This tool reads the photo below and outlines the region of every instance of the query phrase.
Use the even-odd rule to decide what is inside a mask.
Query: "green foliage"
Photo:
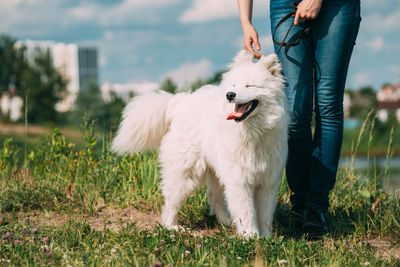
[[[21,96],[24,100],[27,95],[29,99],[28,112],[29,122],[57,122],[57,113],[55,109],[55,104],[61,99],[66,90],[67,82],[55,68],[49,51],[45,51],[37,50],[34,59],[29,63],[25,56],[25,47],[17,48],[15,39],[7,35],[0,35],[0,92],[8,89],[9,83],[14,83],[16,90],[16,94]]]
[[[372,87],[368,86],[361,88],[357,90],[349,90],[345,91],[350,95],[351,100],[350,113],[350,117],[362,119],[366,117],[368,113],[372,110],[376,110],[377,108],[376,96],[376,92]]]
[[[27,63],[24,59],[24,49],[15,49],[16,40],[12,37],[8,35],[0,35],[0,89],[0,93],[5,90],[7,90],[10,83],[15,83],[18,87],[21,83],[21,75],[28,67]]]
[[[216,73],[211,77],[205,80],[202,80],[200,79],[193,83],[190,89],[192,93],[201,87],[208,84],[218,85],[221,81],[222,80],[222,76],[225,71],[220,71]]]
[[[23,79],[25,84],[22,88],[21,93],[23,95],[27,95],[29,100],[28,107],[28,120],[31,122],[56,122],[57,118],[57,112],[55,109],[55,104],[61,100],[64,93],[65,94],[67,82],[55,68],[53,65],[53,61],[49,51],[40,51],[36,56],[32,65],[29,70],[25,72]]]
[[[2,149],[0,151],[0,168],[4,170],[7,173],[14,166],[15,162],[15,158],[14,158],[16,150],[15,149],[12,145],[12,138],[8,138],[4,141]]]
[[[168,231],[162,228],[157,228],[152,231],[141,231],[132,224],[126,224],[118,234],[109,230],[99,231],[92,230],[88,223],[72,221],[64,223],[58,226],[44,226],[38,229],[35,224],[19,222],[16,218],[10,218],[5,226],[0,226],[0,231],[4,236],[4,240],[0,249],[0,257],[12,265],[91,266],[153,266],[156,262],[176,266],[324,266],[395,266],[399,264],[399,260],[375,256],[374,248],[366,242],[357,243],[349,239],[328,240],[324,243],[320,242],[311,242],[303,238],[298,239],[281,237],[274,237],[270,239],[243,239],[236,236],[229,236],[225,233],[218,233],[212,236],[193,236],[189,233]]]
[[[95,81],[91,81],[86,84],[86,86],[79,92],[76,103],[76,108],[71,114],[71,120],[81,122],[85,119],[89,121],[96,121],[98,126],[104,130],[112,128],[112,129],[116,128],[120,120],[120,117],[125,104],[121,98],[114,94],[111,95],[111,102],[105,102],[102,97],[100,89],[98,85]]]
[[[376,91],[370,86],[364,86],[366,87],[361,87],[359,90],[359,94],[362,96],[367,97],[373,100],[376,98]]]
[[[353,129],[345,129],[344,132],[342,150],[342,154],[351,155],[361,155],[382,156],[386,154],[389,140],[391,139],[390,132],[393,127],[392,145],[394,151],[398,156],[400,152],[398,149],[400,146],[400,126],[394,116],[390,115],[388,121],[384,123],[377,119],[376,110],[371,110],[366,118],[361,128]]]
[[[162,83],[160,87],[160,89],[168,93],[175,94],[177,91],[177,85],[171,80],[173,79],[167,78]]]
[[[380,257],[379,248],[372,246],[374,240],[397,243],[400,238],[400,200],[398,195],[387,193],[384,189],[383,179],[387,173],[376,170],[372,173],[363,173],[350,166],[339,170],[335,188],[331,194],[331,206],[327,217],[330,232],[320,240],[310,241],[296,232],[291,218],[289,201],[290,195],[286,179],[282,181],[278,194],[278,206],[274,222],[272,239],[244,239],[236,235],[234,228],[218,224],[214,217],[208,215],[209,210],[204,188],[186,201],[179,214],[179,223],[193,230],[185,232],[169,231],[160,226],[145,230],[131,221],[118,224],[119,231],[115,232],[106,228],[109,218],[104,218],[104,229],[96,230],[90,220],[101,215],[104,208],[119,210],[132,206],[144,212],[151,211],[159,214],[162,201],[157,153],[153,151],[130,156],[118,157],[110,153],[106,148],[104,153],[96,153],[97,140],[93,130],[93,122],[85,120],[83,127],[83,150],[77,149],[75,144],[68,142],[59,130],[55,129],[38,143],[29,149],[26,164],[16,161],[16,156],[23,157],[9,138],[0,149],[0,259],[13,265],[130,265],[147,266],[159,261],[164,264],[192,266],[217,265],[239,266],[248,265],[330,266],[389,265],[400,265],[399,257]],[[363,134],[370,134],[373,127],[372,113],[360,132],[359,140],[370,140]],[[65,218],[53,225],[46,222],[54,217]],[[26,216],[39,212],[39,220]],[[393,247],[384,247],[390,251]]]
[[[91,121],[102,121],[106,115],[105,104],[102,98],[99,86],[98,86],[97,82],[93,81],[89,81],[85,86],[85,87],[80,90],[77,97],[76,104],[75,116],[78,121],[82,121],[83,117],[85,116]]]

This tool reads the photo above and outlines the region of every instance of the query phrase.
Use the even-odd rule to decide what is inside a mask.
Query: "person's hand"
[[[244,47],[245,49],[253,54],[255,58],[259,58],[263,55],[261,53],[257,53],[253,48],[253,44],[254,44],[256,51],[260,51],[261,48],[259,43],[258,34],[257,32],[251,24],[252,23],[247,23],[249,24],[242,25],[244,41]]]
[[[298,4],[296,14],[295,13],[294,25],[297,26],[299,25],[299,21],[300,19],[304,21],[308,20],[312,20],[316,18],[321,8],[322,2],[322,0],[303,0]]]

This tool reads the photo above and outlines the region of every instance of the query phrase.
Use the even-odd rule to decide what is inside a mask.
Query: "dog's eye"
[[[251,87],[259,87],[255,85],[247,85],[245,86],[246,88]]]

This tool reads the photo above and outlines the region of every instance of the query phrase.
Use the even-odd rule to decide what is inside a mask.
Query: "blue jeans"
[[[283,47],[278,55],[281,62],[287,85],[286,87],[291,119],[289,127],[289,154],[286,167],[286,174],[289,187],[292,191],[291,200],[293,208],[302,208],[317,209],[323,212],[327,211],[329,204],[329,191],[334,187],[342,143],[343,129],[343,98],[345,82],[349,63],[361,20],[360,15],[360,0],[324,0],[319,15],[315,20],[304,22],[298,27],[293,26],[285,42],[296,40],[298,32],[307,26],[311,27],[311,31],[303,37],[299,45],[294,47]],[[270,0],[270,11],[272,33],[280,19],[292,10],[291,6],[292,0]],[[281,43],[289,27],[293,21],[293,17],[279,27],[274,37]],[[313,114],[315,112],[315,130],[312,134],[311,125]],[[279,47],[275,45],[275,52]]]

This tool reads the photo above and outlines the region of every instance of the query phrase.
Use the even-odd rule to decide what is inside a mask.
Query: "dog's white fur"
[[[162,169],[162,190],[165,200],[161,218],[164,225],[171,229],[178,229],[177,214],[185,199],[207,180],[208,184],[208,194],[211,211],[224,224],[234,223],[239,234],[247,236],[259,235],[270,236],[271,225],[276,202],[276,195],[287,154],[287,129],[288,119],[284,89],[284,80],[280,73],[281,67],[275,54],[264,56],[255,63],[251,54],[242,50],[235,58],[228,72],[224,74],[220,86],[206,85],[192,94],[182,93],[174,95],[163,93],[153,93],[136,97],[125,108],[119,131],[112,144],[112,150],[120,154],[139,152],[160,146],[160,153],[159,157]],[[235,103],[244,103],[256,99],[260,102],[255,110],[243,121],[226,120],[227,115],[233,111]],[[226,92],[236,92],[236,97],[232,103],[227,103]]]

